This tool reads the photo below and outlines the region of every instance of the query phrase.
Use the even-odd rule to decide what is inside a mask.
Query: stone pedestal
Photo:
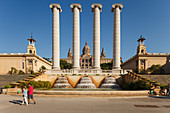
[[[100,69],[100,12],[102,11],[101,8],[102,10],[102,5],[100,4],[92,4],[91,8],[92,6],[93,18],[93,69]]]
[[[112,10],[110,11],[114,12],[114,18],[113,33],[113,69],[121,69],[120,64],[120,14],[121,10],[123,7],[123,5],[121,4],[113,4],[112,6]]]
[[[59,4],[51,4],[50,7],[52,10],[53,14],[53,18],[52,31],[52,59],[53,57],[52,64],[52,69],[56,69],[59,70],[60,68],[60,32],[59,17],[59,12],[62,12],[61,8]]]

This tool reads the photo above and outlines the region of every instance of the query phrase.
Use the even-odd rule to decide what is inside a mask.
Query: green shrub
[[[18,73],[19,75],[24,74],[26,74],[21,70],[19,70]]]
[[[146,81],[142,80],[137,81],[128,83],[123,83],[121,84],[121,88],[124,90],[149,90],[151,88],[150,84],[147,84]]]
[[[68,61],[64,60],[60,60],[60,68],[63,69],[72,69],[72,64],[66,62]]]
[[[5,85],[4,88],[11,88],[11,85]]]
[[[73,76],[77,74],[72,74]]]
[[[33,87],[33,88],[37,89],[42,88],[50,89],[51,87],[51,83],[48,81],[29,81],[27,82],[21,83],[20,86],[21,87],[25,86],[24,85],[28,87],[29,82]]]
[[[153,74],[161,74],[165,73],[165,72],[162,66],[160,65],[153,65],[147,70]]]
[[[46,70],[46,68],[43,64],[39,69],[38,73],[39,72],[43,72],[41,71]]]
[[[167,89],[168,87],[168,85],[160,85],[160,89],[161,88]]]
[[[106,63],[100,64],[101,69],[104,70],[111,70],[113,65],[113,62],[108,62],[110,63]]]
[[[99,76],[101,74],[96,74],[96,76]]]
[[[16,68],[12,67],[11,66],[11,70],[7,73],[11,75],[19,73],[18,72],[18,70]]]

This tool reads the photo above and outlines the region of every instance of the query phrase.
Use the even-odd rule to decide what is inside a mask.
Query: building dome
[[[85,55],[92,55],[90,54],[91,52],[90,48],[87,44],[87,41],[86,44],[84,47],[82,53],[83,51],[83,55],[87,54]]]

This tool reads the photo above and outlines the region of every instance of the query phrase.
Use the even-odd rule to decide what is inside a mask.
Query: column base
[[[52,67],[53,70],[60,70],[60,67]]]
[[[98,67],[93,67],[93,69],[101,70],[100,69],[102,68]]]
[[[120,67],[114,67],[111,69],[115,70],[114,69],[120,70],[122,68]]]
[[[81,68],[79,67],[74,67],[71,69],[73,69],[76,70],[74,69],[78,70]]]

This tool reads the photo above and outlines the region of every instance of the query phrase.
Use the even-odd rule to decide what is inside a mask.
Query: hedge
[[[21,82],[20,87],[23,87],[24,85],[28,87],[29,87],[28,85],[30,82],[31,86],[33,86],[33,88],[37,89],[41,88],[50,89],[51,87],[51,83],[48,81],[30,81],[26,82],[22,83]]]

